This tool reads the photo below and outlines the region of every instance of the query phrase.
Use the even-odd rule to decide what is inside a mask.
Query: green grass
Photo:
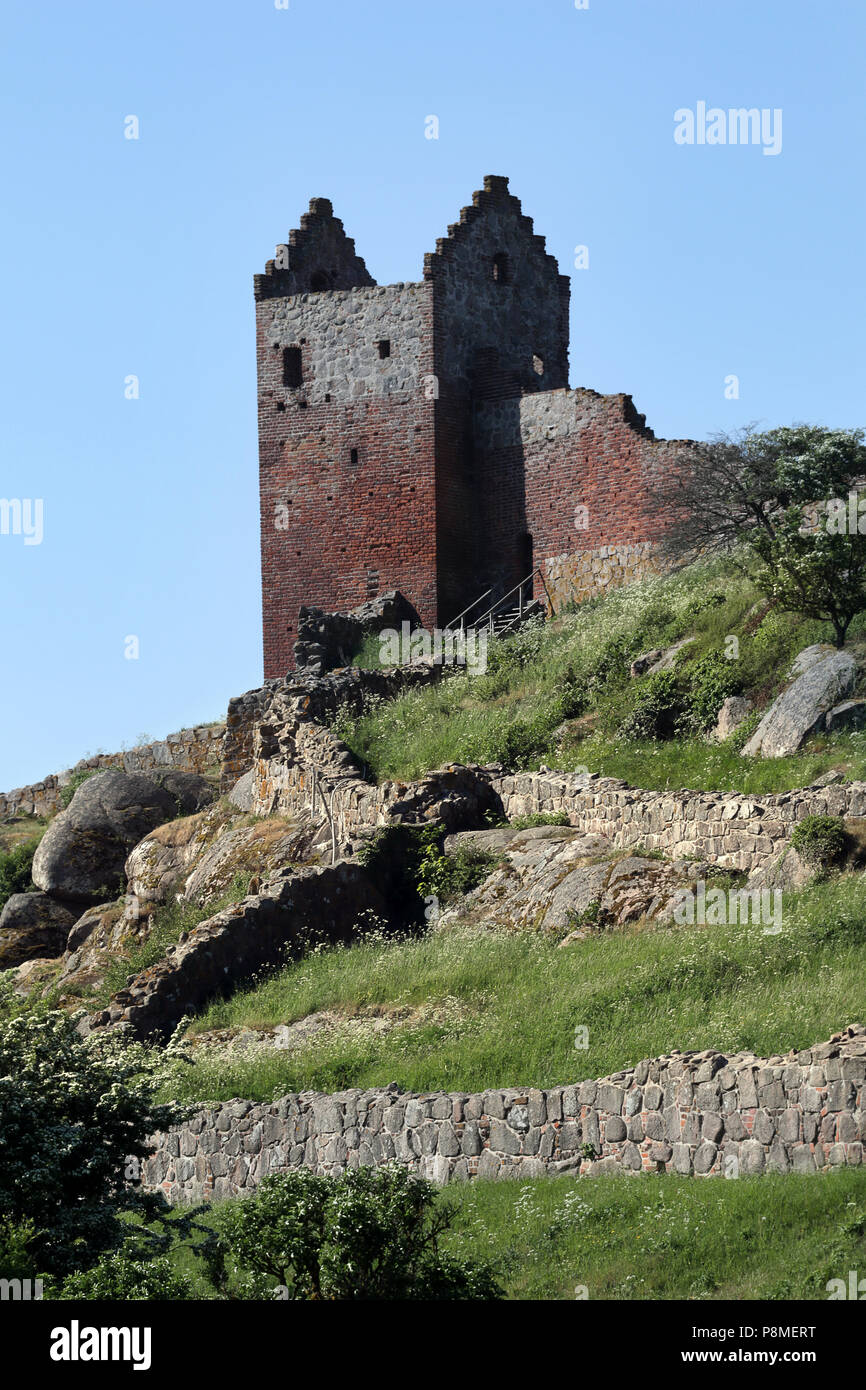
[[[324,1009],[349,1017],[400,1008],[419,1011],[385,1032],[357,1024],[310,1042],[300,1051],[213,1058],[179,1069],[172,1090],[184,1100],[267,1099],[293,1091],[382,1086],[395,1081],[407,1090],[478,1090],[498,1086],[550,1086],[603,1075],[675,1049],[752,1049],[760,1056],[805,1047],[866,1016],[866,879],[852,874],[784,897],[782,932],[767,935],[760,926],[668,927],[596,935],[563,949],[535,934],[455,930],[395,942],[376,936],[353,946],[318,951],[225,1001],[215,1002],[194,1020],[192,1030],[290,1023]],[[588,1029],[589,1049],[574,1050],[575,1028]]]
[[[502,1261],[502,1281],[510,1298],[533,1300],[574,1299],[580,1285],[589,1299],[827,1299],[827,1281],[866,1267],[866,1170],[849,1169],[831,1175],[771,1175],[733,1180],[660,1177],[569,1179],[543,1179],[530,1182],[479,1182],[448,1188],[445,1199],[456,1204],[458,1216],[445,1244],[452,1252],[486,1254]]]
[[[636,787],[659,791],[683,789],[734,792],[750,795],[767,795],[806,787],[827,771],[840,768],[850,780],[866,779],[866,731],[854,734],[810,738],[803,752],[788,757],[768,759],[744,758],[730,743],[712,744],[699,740],[664,742],[615,743],[597,735],[559,753],[552,765],[565,772],[583,767],[602,776],[621,779]]]
[[[438,1199],[453,1210],[453,1224],[442,1238],[442,1248],[457,1256],[491,1259],[508,1299],[534,1301],[573,1300],[827,1300],[829,1281],[866,1268],[866,1169],[849,1168],[825,1175],[767,1175],[733,1180],[685,1178],[669,1175],[600,1177],[578,1181],[567,1177],[520,1181],[478,1181],[448,1186]],[[196,1298],[214,1298],[215,1292],[188,1243],[178,1239],[168,1252],[175,1267],[192,1279]],[[213,1224],[209,1211],[196,1218],[202,1227]]]
[[[390,703],[373,703],[360,717],[344,710],[335,720],[335,729],[374,777],[410,779],[451,762],[502,762],[515,767],[536,768],[542,764],[568,770],[581,766],[652,790],[681,787],[772,793],[806,785],[828,769],[841,765],[851,777],[866,776],[866,734],[815,740],[794,758],[764,761],[742,758],[736,746],[716,746],[699,737],[649,743],[626,742],[619,731],[645,689],[645,681],[629,679],[629,663],[642,652],[691,635],[696,640],[680,654],[685,691],[707,680],[698,663],[715,652],[721,661],[721,677],[727,693],[746,693],[763,709],[783,685],[793,656],[805,646],[832,637],[829,625],[770,610],[750,582],[727,561],[716,561],[622,588],[540,627],[531,627],[505,641],[490,641],[486,674],[452,675],[437,686],[411,692]],[[848,644],[862,644],[866,633],[866,612],[852,623]],[[564,720],[575,720],[563,740],[553,736]],[[739,644],[736,659],[724,660],[734,636]]]
[[[49,817],[26,816],[19,814],[12,819],[0,824],[0,853],[8,852],[23,843],[38,845],[49,824]]]

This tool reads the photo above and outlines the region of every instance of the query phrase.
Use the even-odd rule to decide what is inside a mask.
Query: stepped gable
[[[520,231],[537,254],[545,259],[551,272],[557,276],[566,294],[570,292],[569,276],[560,275],[556,258],[546,250],[546,238],[534,230],[533,218],[523,213],[521,201],[509,190],[508,176],[486,175],[483,181],[483,189],[473,192],[471,204],[461,208],[458,221],[449,225],[446,236],[437,238],[435,251],[424,254],[424,278],[428,280],[435,278],[437,258],[450,259],[453,255],[455,246],[468,241],[474,224],[483,218],[485,213],[491,210],[505,211],[514,218]]]
[[[296,294],[349,289],[361,286],[375,286],[376,282],[367,270],[364,260],[356,254],[354,240],[346,235],[342,221],[334,215],[331,201],[323,196],[310,199],[309,211],[300,218],[300,227],[290,232],[288,243],[278,249],[278,257],[266,263],[265,273],[254,277],[255,298],[259,299]]]

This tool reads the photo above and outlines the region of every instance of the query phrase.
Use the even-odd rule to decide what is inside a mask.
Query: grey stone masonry
[[[570,822],[588,834],[603,834],[617,849],[642,844],[646,850],[660,850],[673,857],[692,855],[715,862],[723,867],[751,871],[764,865],[782,846],[799,820],[813,814],[859,817],[866,815],[866,782],[803,789],[772,795],[754,796],[731,792],[670,791],[656,792],[633,788],[623,781],[591,775],[544,771],[490,776],[507,818],[538,812],[567,812]]]
[[[368,670],[355,667],[344,668],[318,676],[302,672],[266,681],[264,685],[231,699],[228,708],[220,789],[227,792],[267,749],[268,756],[280,755],[286,762],[296,762],[295,725],[299,719],[317,724],[323,736],[335,742],[324,724],[341,708],[360,710],[368,698],[391,700],[408,688],[438,681],[443,670],[428,662],[386,670]]]
[[[796,822],[810,814],[866,817],[866,782],[852,782],[760,796],[739,793],[683,790],[659,792],[636,789],[622,780],[548,770],[510,773],[499,766],[449,768],[429,775],[417,783],[384,782],[378,786],[365,778],[350,753],[325,724],[341,706],[360,709],[369,697],[390,699],[407,688],[441,678],[442,669],[421,663],[388,671],[339,670],[321,678],[295,676],[248,693],[230,704],[222,786],[226,791],[241,774],[251,770],[253,814],[310,815],[327,800],[343,837],[404,818],[423,783],[459,775],[465,794],[474,780],[477,804],[485,810],[491,801],[509,819],[532,813],[566,812],[573,827],[608,838],[612,848],[644,847],[674,857],[694,856],[749,873],[764,867],[786,843]]]
[[[47,776],[41,782],[0,794],[0,821],[21,815],[42,817],[52,815],[62,809],[61,790],[69,781],[73,773],[90,769],[120,768],[127,772],[147,772],[171,768],[179,771],[203,773],[222,764],[225,726],[222,722],[210,725],[200,725],[178,731],[161,740],[116,753],[95,755],[81,760],[67,771]]]
[[[253,764],[253,809],[256,814],[309,815],[315,807],[314,787],[328,792],[343,837],[405,817],[413,792],[459,774],[467,801],[474,780],[477,790],[476,803],[484,808],[486,790],[507,819],[534,813],[567,813],[570,824],[588,835],[603,835],[614,849],[642,847],[644,851],[661,851],[670,858],[692,857],[750,873],[766,866],[787,842],[796,823],[807,815],[866,816],[866,783],[856,782],[764,796],[682,790],[658,792],[634,788],[622,781],[593,775],[550,772],[508,774],[495,767],[453,767],[428,774],[416,784],[386,782],[377,786],[362,778],[349,753],[334,735],[313,722],[298,721],[289,734],[289,725],[275,757],[257,758]]]
[[[173,1204],[250,1193],[267,1174],[302,1167],[333,1176],[349,1168],[396,1162],[437,1183],[483,1178],[528,1178],[560,1174],[584,1176],[654,1172],[733,1177],[770,1172],[822,1172],[862,1164],[866,1134],[866,1030],[858,1024],[811,1048],[759,1060],[751,1053],[673,1053],[607,1077],[544,1090],[528,1088],[491,1089],[482,1093],[403,1093],[395,1084],[383,1090],[349,1090],[332,1095],[310,1092],[288,1095],[270,1104],[237,1100],[204,1109],[179,1127],[154,1136],[154,1150],[143,1170],[144,1187],[163,1191]]]

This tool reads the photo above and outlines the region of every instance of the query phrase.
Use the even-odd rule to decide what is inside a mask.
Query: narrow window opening
[[[384,339],[378,341],[378,354],[380,359],[385,359],[390,357],[391,353],[391,345],[390,340]]]
[[[504,284],[508,283],[509,275],[508,255],[501,251],[494,256],[492,264],[492,278],[499,284]]]
[[[544,374],[544,363],[542,358],[539,354],[534,354],[532,360],[533,369],[536,374],[540,376]]]
[[[301,347],[294,345],[283,348],[282,373],[282,380],[285,387],[295,389],[302,385],[303,380]]]
[[[353,447],[350,451],[350,464],[355,467],[358,463],[358,449]]]

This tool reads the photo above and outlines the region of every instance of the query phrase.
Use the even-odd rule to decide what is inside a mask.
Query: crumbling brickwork
[[[444,625],[488,588],[498,598],[539,564],[560,602],[581,598],[650,568],[663,521],[652,501],[652,478],[674,458],[677,446],[656,440],[628,397],[568,389],[568,283],[502,176],[490,176],[425,260],[422,282],[377,287],[326,199],[314,199],[299,228],[255,280],[256,298],[265,677],[279,677],[291,669],[301,605],[346,612],[388,589],[401,589],[427,626]],[[575,525],[576,505],[586,507],[586,525]]]

